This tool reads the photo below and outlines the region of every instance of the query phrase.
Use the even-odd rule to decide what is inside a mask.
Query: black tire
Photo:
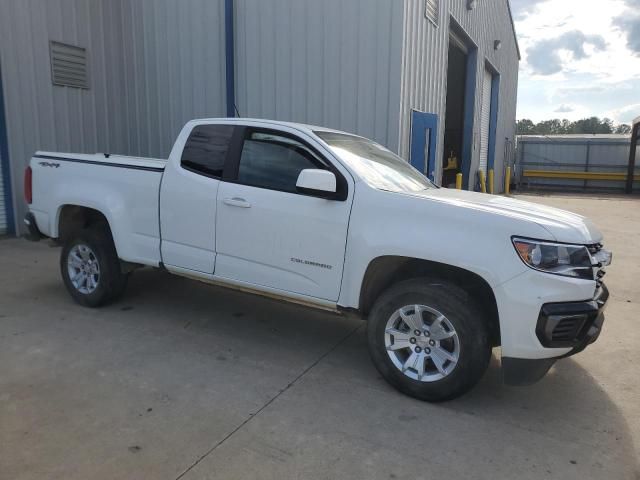
[[[404,281],[392,286],[381,295],[375,303],[369,315],[367,329],[368,346],[373,362],[378,370],[389,383],[400,391],[408,395],[425,401],[438,402],[453,399],[469,391],[482,377],[488,366],[491,354],[491,346],[486,321],[473,299],[462,289],[448,282],[425,278]],[[385,332],[388,321],[397,310],[403,307],[417,304],[433,308],[444,315],[456,331],[459,344],[458,362],[449,374],[440,379],[427,382],[414,379],[406,375],[394,364],[389,355],[385,343]]]
[[[60,258],[60,266],[62,278],[69,293],[76,302],[86,307],[95,308],[106,304],[120,297],[124,293],[129,275],[122,273],[118,256],[108,227],[96,225],[79,231],[67,240],[63,246]],[[76,245],[86,245],[92,250],[99,266],[100,275],[96,288],[90,293],[83,293],[74,286],[69,273],[68,262],[69,254]]]

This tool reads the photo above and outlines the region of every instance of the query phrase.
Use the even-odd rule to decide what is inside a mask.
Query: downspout
[[[225,0],[225,43],[226,87],[226,113],[227,117],[235,117],[236,110],[235,97],[235,69],[234,46],[234,0]]]
[[[2,177],[0,180],[4,185],[4,204],[6,216],[7,230],[7,234],[12,235],[19,234],[20,229],[17,224],[14,209],[12,190],[11,165],[9,159],[8,140],[6,126],[5,108],[3,94],[2,70],[0,64],[0,162],[2,162]]]

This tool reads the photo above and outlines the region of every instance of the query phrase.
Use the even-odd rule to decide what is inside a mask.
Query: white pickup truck
[[[30,209],[25,219],[31,240],[48,236],[63,245],[60,262],[61,276],[72,297],[83,306],[97,307],[122,295],[129,273],[141,266],[159,267],[175,274],[323,309],[356,314],[368,320],[368,345],[374,364],[388,382],[406,394],[429,401],[449,400],[469,390],[485,373],[493,347],[501,346],[503,376],[507,384],[529,384],[541,378],[557,359],[580,351],[600,335],[608,293],[601,279],[612,255],[601,247],[602,235],[587,218],[565,211],[498,196],[439,188],[388,149],[364,138],[326,128],[264,120],[240,119],[207,119],[188,122],[177,139],[168,160],[127,157],[105,154],[90,155],[36,152],[25,174],[25,196]]]

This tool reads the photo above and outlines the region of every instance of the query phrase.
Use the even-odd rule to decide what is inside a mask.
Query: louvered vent
[[[425,16],[435,24],[438,25],[439,7],[439,0],[425,0]]]
[[[66,86],[85,89],[89,88],[88,81],[87,60],[86,49],[54,41],[50,41],[50,48],[52,80],[54,85]]]
[[[579,315],[562,319],[557,325],[552,332],[552,336],[551,340],[555,342],[567,342],[575,340],[581,328],[586,320],[586,315]]]

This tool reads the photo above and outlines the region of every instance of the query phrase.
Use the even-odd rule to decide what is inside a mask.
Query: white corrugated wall
[[[0,0],[0,59],[2,63],[13,193],[18,227],[24,211],[21,172],[36,149],[85,152],[107,151],[122,154],[166,156],[181,125],[190,118],[225,115],[224,48],[224,0]],[[437,155],[440,159],[443,140],[449,15],[453,16],[479,45],[478,69],[486,58],[502,75],[496,151],[496,186],[501,182],[500,164],[505,137],[513,138],[517,75],[517,57],[505,0],[482,0],[474,11],[466,11],[466,0],[440,0],[438,28],[424,17],[424,0],[236,0],[236,80],[237,106],[240,114],[320,124],[371,137],[408,158],[411,108],[439,114],[440,119]],[[90,88],[85,91],[51,84],[48,40],[56,40],[88,49]],[[476,130],[479,124],[480,95],[476,95]],[[493,39],[502,39],[503,49],[493,51]],[[477,170],[478,142],[475,138],[473,160]],[[478,90],[483,76],[477,74]]]
[[[16,220],[19,229],[25,210],[22,189],[22,171],[35,150],[87,152],[108,152],[136,155],[167,156],[177,133],[188,118],[225,115],[224,85],[224,0],[0,0],[0,61],[2,65],[6,118]],[[52,85],[48,43],[50,39],[87,48],[90,89],[84,90]]]
[[[448,13],[446,2],[441,0],[437,27],[425,17],[425,0],[405,0],[402,64],[401,97],[399,127],[399,154],[404,158],[409,159],[410,146],[411,114],[412,110],[438,114],[439,120],[436,159],[442,157],[445,106],[448,41],[448,28],[446,24]],[[436,161],[436,179],[439,175],[438,163]]]
[[[402,2],[397,0],[236,0],[236,43],[237,106],[241,115],[307,123],[340,129],[372,138],[395,150],[398,145],[398,119],[400,99],[399,91],[402,35]]]
[[[479,163],[480,135],[481,93],[485,61],[489,61],[501,75],[495,155],[495,185],[501,190],[503,182],[503,168],[505,138],[514,139],[518,70],[519,64],[517,48],[510,19],[507,0],[478,0],[475,10],[467,10],[467,0],[440,0],[438,26],[432,23],[424,16],[425,0],[405,0],[401,102],[399,126],[400,136],[399,150],[402,157],[408,158],[410,145],[410,122],[412,109],[439,114],[439,134],[436,167],[436,178],[440,178],[444,130],[447,70],[447,55],[450,18],[455,19],[478,46],[472,161],[470,179],[475,178]],[[501,40],[501,49],[494,50],[494,40]]]

